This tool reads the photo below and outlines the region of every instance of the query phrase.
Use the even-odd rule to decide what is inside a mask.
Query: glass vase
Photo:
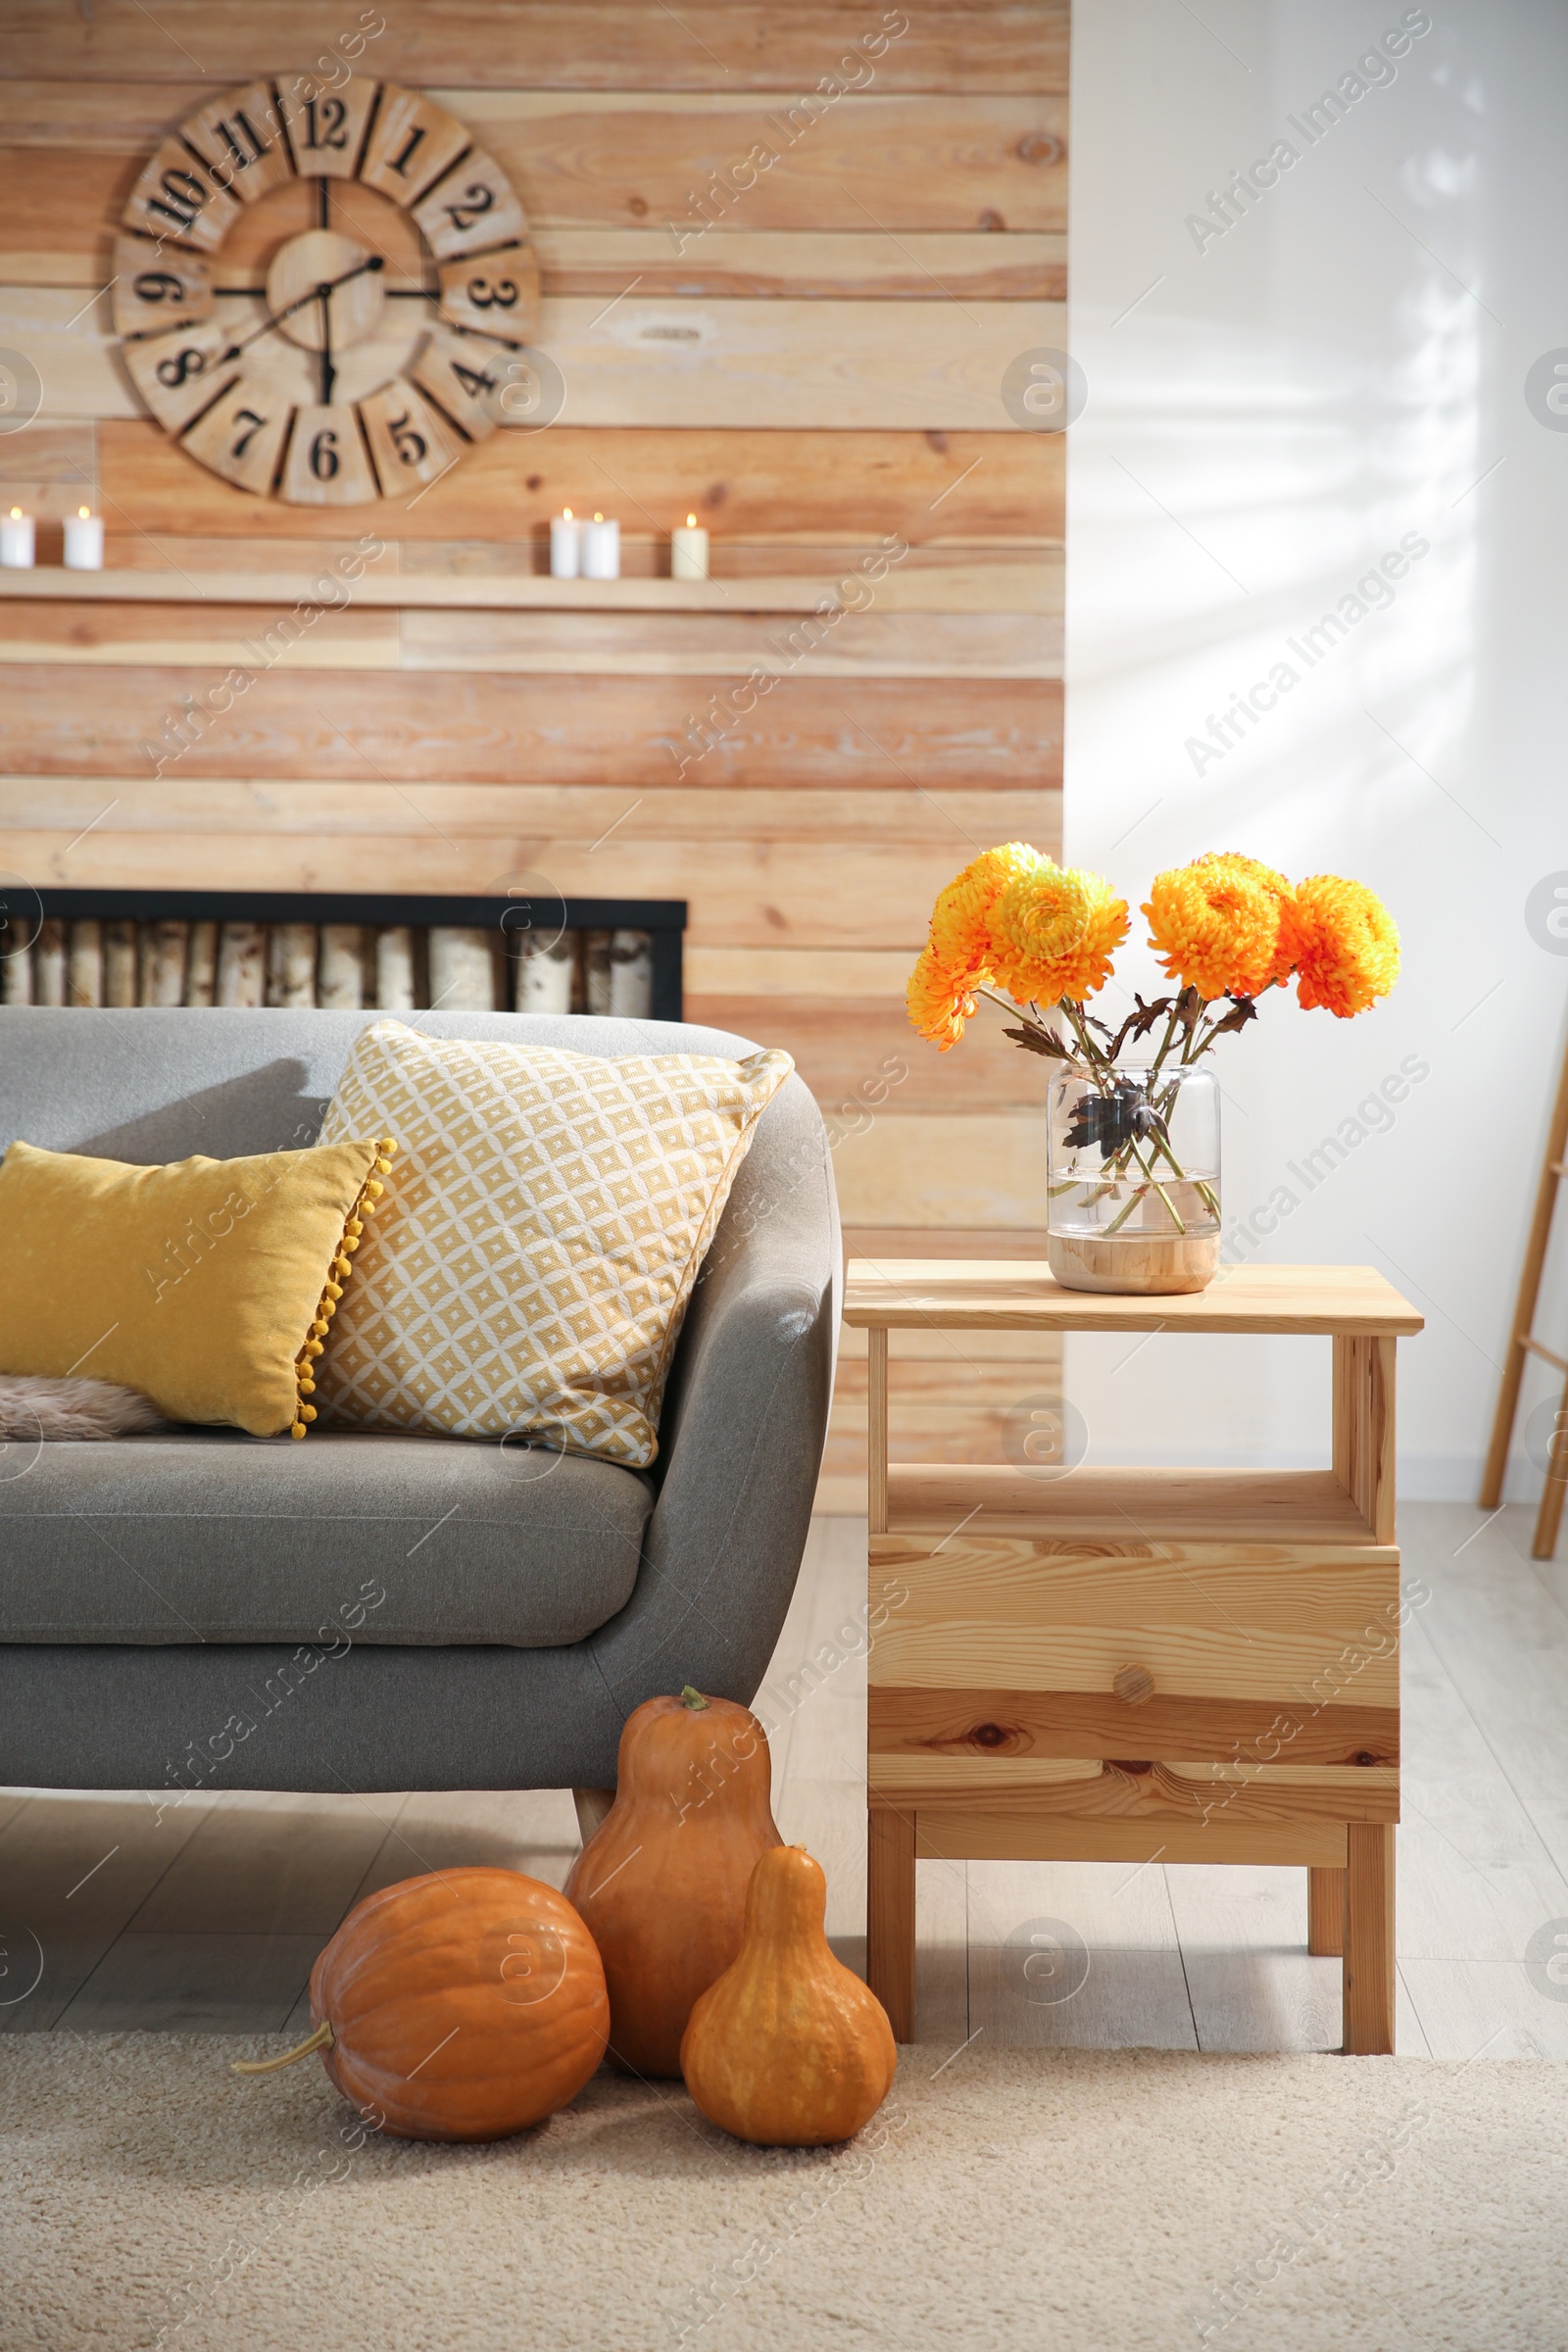
[[[1048,1098],[1048,1260],[1057,1283],[1074,1290],[1130,1294],[1168,1294],[1202,1290],[1218,1271],[1220,1221],[1220,1096],[1212,1073],[1200,1068],[1119,1067],[1102,1071],[1076,1071],[1053,1079]]]

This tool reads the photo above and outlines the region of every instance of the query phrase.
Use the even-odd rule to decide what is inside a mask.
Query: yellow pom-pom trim
[[[343,1225],[308,1333],[296,1359],[297,1404],[290,1435],[301,1440],[318,1416],[318,1408],[304,1400],[316,1393],[317,1384],[313,1376],[314,1360],[320,1357],[338,1302],[344,1298],[344,1284],[353,1272],[352,1255],[364,1232],[363,1218],[374,1212],[374,1203],[385,1188],[368,1172]],[[398,1148],[391,1138],[379,1138],[373,1167],[384,1175],[390,1169],[390,1157]]]

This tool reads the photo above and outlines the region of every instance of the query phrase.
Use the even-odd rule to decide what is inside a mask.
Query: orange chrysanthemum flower
[[[1320,874],[1298,884],[1286,910],[1285,923],[1298,984],[1298,1003],[1304,1008],[1327,1008],[1339,1018],[1351,1017],[1390,993],[1399,972],[1399,942],[1393,918],[1373,891],[1355,880]]]
[[[1292,969],[1293,954],[1282,918],[1292,896],[1284,875],[1237,853],[1210,854],[1154,877],[1151,900],[1141,907],[1151,924],[1151,944],[1161,956],[1165,975],[1197,988],[1202,999],[1252,998]]]
[[[977,1007],[975,975],[954,975],[929,946],[921,953],[906,989],[908,1017],[921,1036],[945,1053],[962,1038],[966,1020],[974,1015]]]
[[[1025,843],[1011,843],[981,853],[939,895],[931,917],[929,940],[906,986],[906,1004],[910,1021],[924,1038],[946,1052],[961,1038],[966,1020],[976,1012],[976,990],[996,980],[996,958],[987,919],[998,897],[1019,878],[1054,870],[1050,859]]]
[[[989,924],[997,981],[1018,1002],[1054,1005],[1066,997],[1080,1002],[1096,994],[1107,980],[1113,956],[1129,929],[1129,908],[1099,875],[1084,870],[1050,868],[1016,878],[1000,894],[991,909]]]
[[[929,947],[941,962],[956,974],[970,970],[979,975],[992,962],[988,919],[996,899],[1017,879],[1054,870],[1052,861],[1028,845],[1014,842],[981,853],[938,896],[930,922]]]

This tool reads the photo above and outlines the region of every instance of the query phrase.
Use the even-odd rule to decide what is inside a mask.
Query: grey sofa
[[[613,1786],[617,1735],[633,1706],[686,1683],[746,1701],[760,1685],[791,1596],[806,1539],[831,1394],[841,1254],[830,1153],[811,1096],[792,1077],[765,1109],[696,1289],[663,1407],[660,1461],[650,1474],[515,1444],[315,1431],[303,1442],[184,1429],[103,1444],[12,1444],[0,1450],[0,1785],[57,1788],[249,1788],[299,1790]],[[148,1164],[201,1152],[223,1158],[310,1142],[365,1014],[317,1011],[8,1009],[0,1012],[0,1147],[15,1140]],[[434,1035],[520,1039],[612,1056],[653,1051],[747,1053],[747,1041],[689,1025],[536,1016],[416,1013],[406,1017]]]

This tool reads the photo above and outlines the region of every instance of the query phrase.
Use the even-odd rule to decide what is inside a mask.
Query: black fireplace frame
[[[548,897],[535,901],[490,896],[63,888],[35,888],[41,920],[161,921],[277,924],[449,927],[521,933],[536,927],[551,936],[566,931],[632,929],[649,933],[651,943],[653,1019],[679,1021],[683,1016],[683,939],[687,916],[687,902]]]

